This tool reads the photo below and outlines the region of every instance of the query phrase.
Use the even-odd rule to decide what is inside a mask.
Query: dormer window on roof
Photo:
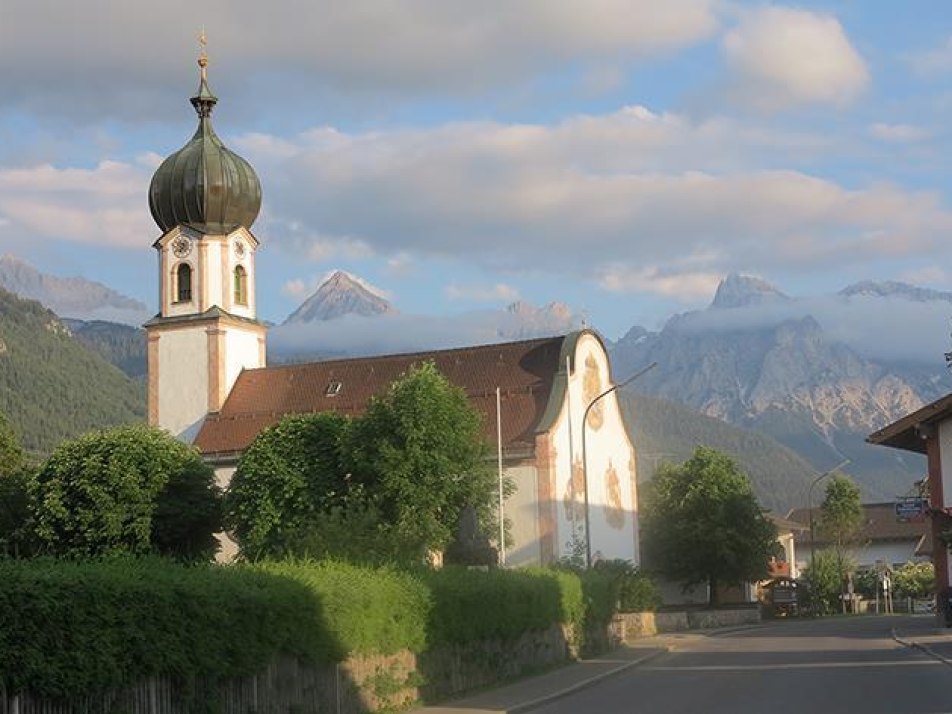
[[[338,395],[342,386],[342,383],[338,381],[331,381],[328,385],[325,391],[325,396],[332,397]]]

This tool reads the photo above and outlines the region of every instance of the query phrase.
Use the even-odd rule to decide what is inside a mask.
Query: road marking
[[[872,661],[797,663],[778,664],[734,665],[706,665],[684,666],[645,666],[639,667],[639,671],[744,671],[759,670],[763,671],[792,669],[835,668],[891,667],[903,666],[932,666],[943,664],[935,660],[924,660],[910,661]]]

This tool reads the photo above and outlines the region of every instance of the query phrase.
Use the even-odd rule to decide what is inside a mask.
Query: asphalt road
[[[538,714],[692,714],[747,713],[784,714],[923,714],[952,713],[952,666],[911,647],[900,644],[893,637],[894,631],[909,639],[937,634],[933,617],[871,616],[782,621],[712,637],[685,635],[668,639],[673,650],[629,671],[532,711]]]

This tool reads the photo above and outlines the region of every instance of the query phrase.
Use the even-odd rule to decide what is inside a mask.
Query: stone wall
[[[660,634],[697,629],[707,629],[755,624],[761,621],[760,608],[740,608],[736,609],[704,610],[693,610],[661,612],[621,613],[615,616],[613,626],[622,641],[628,643],[641,638]]]

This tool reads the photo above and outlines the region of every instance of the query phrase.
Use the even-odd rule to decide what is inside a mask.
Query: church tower
[[[255,258],[259,243],[250,230],[261,206],[260,181],[249,163],[225,147],[211,126],[211,113],[217,102],[208,85],[204,35],[199,62],[201,75],[198,93],[190,100],[198,115],[198,128],[191,140],[181,149],[164,160],[152,178],[149,194],[149,208],[163,235],[152,245],[158,252],[159,313],[145,325],[148,337],[148,423],[170,430],[172,434],[191,442],[207,413],[218,412],[242,369],[265,366],[265,326],[256,319]]]

